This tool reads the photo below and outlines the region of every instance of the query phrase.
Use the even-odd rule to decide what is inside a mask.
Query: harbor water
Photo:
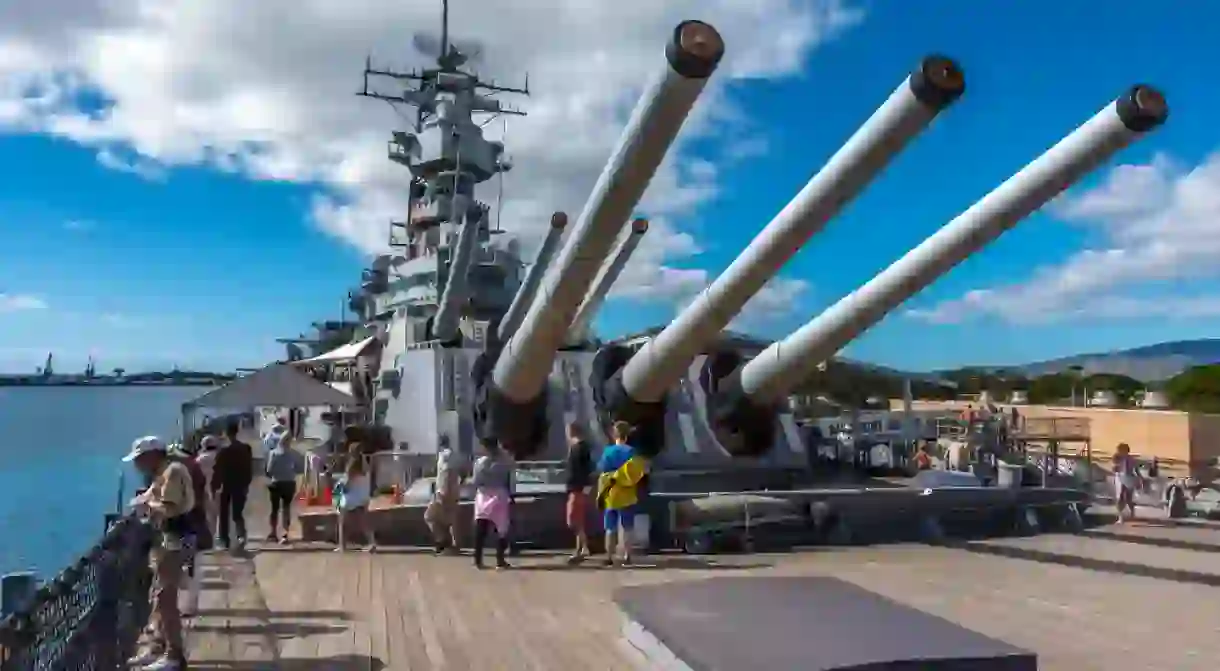
[[[209,390],[201,387],[0,387],[0,574],[15,571],[33,571],[46,580],[90,548],[103,531],[103,515],[129,499],[137,478],[120,460],[136,437],[152,434],[174,439],[180,432],[180,404]],[[119,494],[119,478],[126,471],[126,492]]]

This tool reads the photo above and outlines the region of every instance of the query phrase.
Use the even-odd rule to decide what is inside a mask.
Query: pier
[[[669,553],[644,557],[634,568],[567,567],[560,553],[523,553],[510,571],[475,571],[469,557],[435,557],[425,549],[386,547],[375,553],[336,553],[325,543],[263,546],[252,541],[247,557],[210,552],[203,560],[201,613],[189,630],[192,669],[494,669],[527,670],[583,668],[613,671],[640,668],[641,654],[622,640],[624,617],[614,601],[619,587],[730,577],[829,576],[1035,654],[1042,671],[1136,668],[1181,671],[1212,669],[1220,652],[1213,625],[1220,617],[1220,522],[1148,519],[1121,527],[1103,522],[1078,533],[920,544],[812,548],[791,553],[696,556]],[[266,504],[261,492],[251,492],[251,538],[260,538]],[[860,646],[885,631],[860,631]],[[817,636],[818,622],[807,623],[810,636]]]

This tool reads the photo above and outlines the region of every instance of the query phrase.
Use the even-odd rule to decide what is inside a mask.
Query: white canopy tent
[[[359,357],[376,339],[376,335],[356,342],[347,344],[315,357],[292,362],[292,365],[332,364],[349,362]]]

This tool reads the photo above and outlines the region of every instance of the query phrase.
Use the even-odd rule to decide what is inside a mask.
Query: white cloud
[[[112,170],[133,174],[148,180],[159,180],[165,178],[165,170],[155,162],[137,157],[126,158],[122,156],[120,151],[113,147],[104,147],[95,154],[100,165]]]
[[[38,310],[44,310],[48,308],[47,303],[42,299],[33,295],[21,294],[0,293],[0,313],[5,313]]]
[[[1024,323],[1080,318],[1198,317],[1220,315],[1220,291],[1204,295],[1182,295],[1177,282],[1220,279],[1220,153],[1191,168],[1160,154],[1147,164],[1116,166],[1096,188],[1072,192],[1054,203],[1052,211],[1057,217],[1097,232],[1104,243],[1079,251],[1060,264],[1037,269],[1027,282],[972,290],[958,298],[925,309],[908,311],[908,315],[933,322],[952,323],[983,315]]]
[[[742,312],[730,323],[729,328],[747,331],[764,330],[780,321],[792,316],[811,287],[806,280],[776,277],[766,284],[761,291],[748,302]]]
[[[388,106],[353,97],[366,53],[393,67],[422,66],[424,60],[410,48],[412,31],[438,25],[439,1],[386,2],[370,0],[262,1],[65,0],[53,3],[6,3],[0,10],[0,127],[43,132],[95,147],[102,164],[154,178],[164,166],[203,164],[261,179],[318,184],[325,188],[312,207],[318,226],[367,252],[384,248],[387,220],[403,217],[406,173],[385,158],[389,131],[406,125]],[[713,161],[743,159],[765,149],[765,137],[733,100],[732,81],[797,75],[810,49],[859,21],[862,13],[840,0],[624,0],[616,3],[558,0],[514,4],[511,12],[493,0],[456,0],[452,9],[455,35],[484,42],[483,74],[512,85],[528,70],[535,96],[520,103],[531,116],[510,121],[507,141],[517,168],[505,178],[504,227],[521,234],[528,250],[540,237],[553,209],[577,213],[603,165],[638,94],[660,63],[660,48],[673,26],[690,15],[706,19],[723,31],[729,54],[683,138],[701,134],[724,138],[720,152],[700,159],[678,148],[656,176],[642,206],[655,222],[622,283],[650,285],[665,294],[688,295],[693,272],[668,266],[696,255],[700,247],[676,223],[717,194],[719,178]]]

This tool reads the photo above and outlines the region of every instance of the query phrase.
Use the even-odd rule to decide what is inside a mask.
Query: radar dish
[[[465,57],[465,61],[471,63],[476,63],[480,61],[485,49],[484,44],[478,41],[472,40],[463,40],[459,41],[454,41],[451,46],[451,50],[459,53]]]

